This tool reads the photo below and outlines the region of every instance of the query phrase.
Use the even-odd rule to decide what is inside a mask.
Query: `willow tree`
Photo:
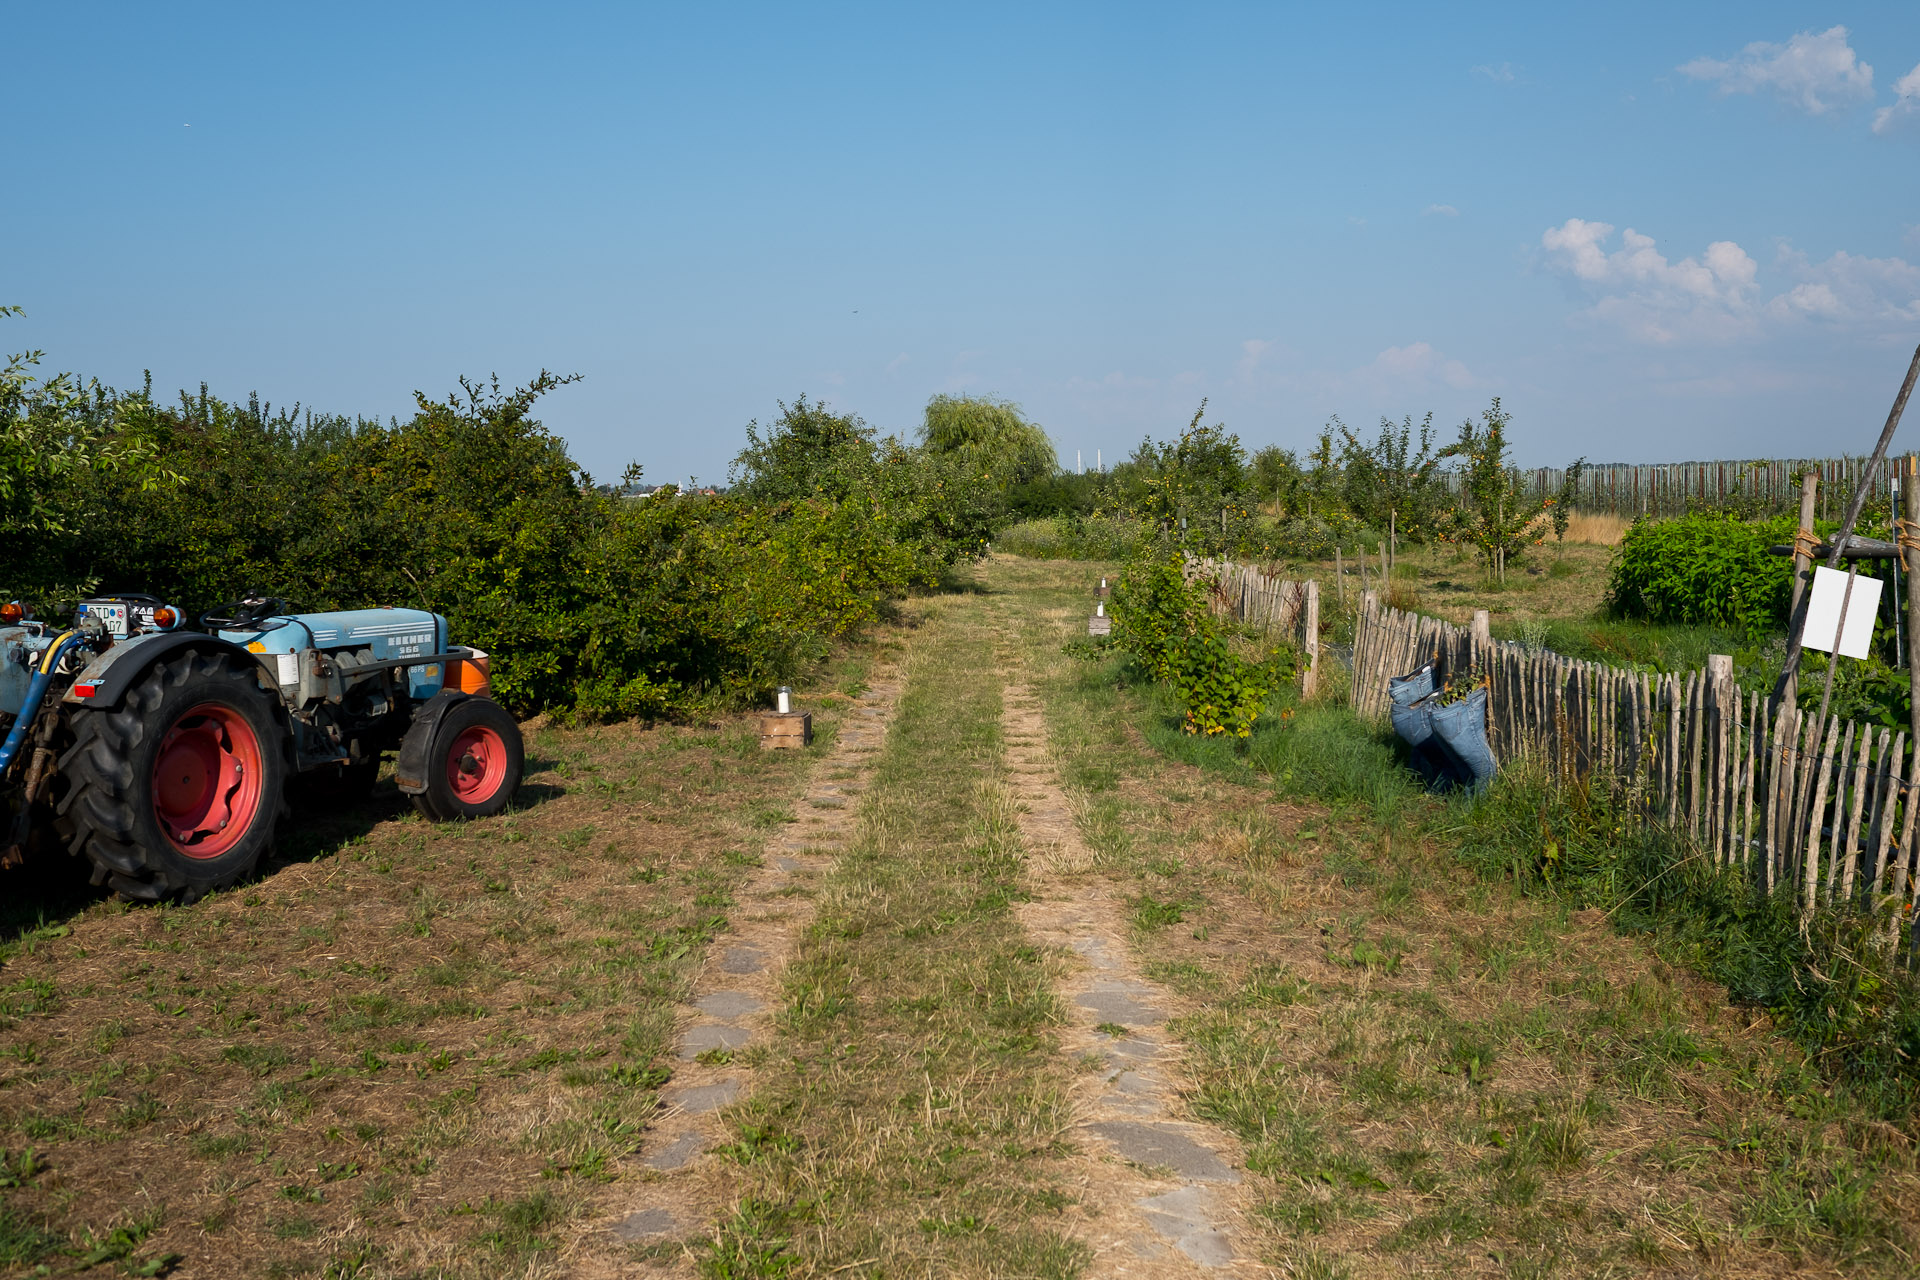
[[[957,458],[972,473],[1005,488],[1050,476],[1058,467],[1054,446],[1042,427],[1026,419],[1016,404],[994,398],[937,394],[928,402],[920,432],[921,441],[931,453]]]

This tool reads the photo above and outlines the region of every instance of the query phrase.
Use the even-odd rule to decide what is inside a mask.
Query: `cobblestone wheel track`
[[[1096,1254],[1091,1277],[1253,1276],[1269,1274],[1240,1244],[1242,1153],[1233,1137],[1187,1117],[1179,1076],[1180,1046],[1165,1030],[1177,1004],[1162,985],[1144,979],[1127,943],[1125,914],[1107,878],[1097,873],[1049,752],[1041,703],[1032,689],[1016,680],[1005,687],[1003,720],[1008,779],[1017,799],[1032,899],[1018,909],[1022,924],[1036,941],[1074,957],[1060,991],[1072,1019],[1061,1035],[1061,1051],[1074,1059],[1098,1059],[1098,1070],[1084,1075],[1073,1102],[1086,1168],[1077,1180],[1087,1215],[1085,1238]],[[1005,644],[1006,670],[1018,677],[1017,647]]]
[[[629,1248],[686,1239],[705,1229],[727,1209],[727,1191],[710,1150],[723,1139],[722,1110],[752,1094],[755,1069],[741,1058],[774,1041],[772,1018],[779,1005],[779,981],[794,939],[813,916],[812,887],[852,835],[859,797],[865,792],[905,680],[901,667],[880,669],[840,721],[832,747],[813,769],[794,818],[765,842],[761,865],[737,893],[728,932],[715,939],[685,1008],[676,1044],[673,1080],[661,1091],[662,1111],[650,1128],[638,1158],[646,1180],[619,1184],[576,1258],[576,1274],[629,1275],[681,1270],[687,1259],[668,1255],[636,1265],[623,1259]]]

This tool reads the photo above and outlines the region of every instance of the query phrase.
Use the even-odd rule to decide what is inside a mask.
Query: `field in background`
[[[1576,511],[1569,516],[1566,542],[1606,546],[1617,546],[1632,523],[1632,518],[1619,514]]]

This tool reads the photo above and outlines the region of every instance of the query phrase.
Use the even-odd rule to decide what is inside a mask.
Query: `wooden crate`
[[[768,713],[761,714],[761,747],[765,750],[802,748],[811,744],[812,738],[811,712]]]

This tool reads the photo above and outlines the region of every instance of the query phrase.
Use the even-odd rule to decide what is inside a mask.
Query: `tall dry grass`
[[[1620,543],[1632,520],[1618,514],[1573,512],[1569,516],[1565,541],[1605,546],[1614,546]]]

